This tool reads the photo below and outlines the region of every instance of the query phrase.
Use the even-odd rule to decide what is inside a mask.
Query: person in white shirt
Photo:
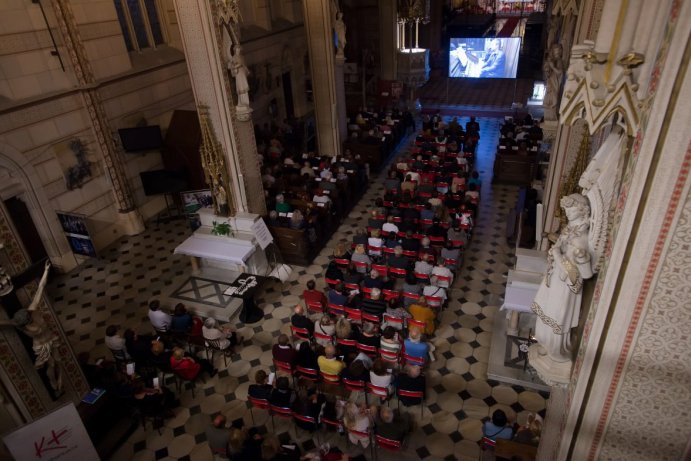
[[[441,298],[441,301],[436,301],[427,299],[427,303],[429,307],[440,308],[446,301],[447,297],[445,288],[438,286],[439,281],[434,276],[430,278],[431,285],[424,286],[423,291],[423,295],[426,297],[437,297]]]
[[[321,203],[328,204],[332,201],[331,200],[329,196],[324,194],[323,190],[319,189],[318,189],[316,193],[313,197],[312,201],[316,203]]]
[[[106,329],[106,333],[105,342],[106,346],[112,351],[123,351],[126,357],[128,358],[130,357],[127,352],[124,338],[118,334],[118,326],[114,325],[109,325]]]
[[[212,318],[207,318],[202,327],[202,336],[207,340],[219,340],[219,348],[228,352],[230,352],[230,347],[238,344],[241,340],[235,332],[231,332],[227,327],[219,328],[218,322]]]
[[[315,174],[309,162],[305,161],[307,162],[304,162],[303,166],[300,170],[300,175],[302,176],[306,174],[311,178],[315,177]]]
[[[382,227],[382,231],[386,234],[393,232],[397,233],[399,232],[399,228],[398,227],[394,222],[394,217],[392,216],[388,216],[386,224],[385,222]]]
[[[382,251],[383,241],[380,237],[381,233],[379,229],[373,229],[371,234],[372,236],[368,238],[368,254],[371,256],[382,256]]]
[[[421,259],[416,262],[414,268],[414,272],[416,273],[430,275],[432,272],[433,267],[428,261],[428,255],[424,254]]]
[[[171,323],[172,317],[168,314],[160,310],[160,300],[152,300],[149,304],[149,309],[148,316],[152,325],[155,330],[166,331]]]
[[[440,258],[438,265],[433,268],[431,272],[432,276],[436,276],[449,277],[449,281],[437,279],[437,286],[445,288],[449,288],[453,281],[453,274],[449,268],[445,266],[445,262]]]

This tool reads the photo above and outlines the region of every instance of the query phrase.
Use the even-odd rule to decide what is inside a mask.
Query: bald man
[[[325,347],[324,355],[318,357],[318,365],[321,372],[331,375],[339,375],[346,365],[336,357],[336,351],[335,347],[331,343]]]
[[[226,426],[226,417],[220,414],[214,418],[211,426],[207,427],[205,432],[208,443],[213,453],[223,456],[227,455],[230,432]]]
[[[303,305],[299,304],[294,307],[294,314],[291,318],[292,325],[298,328],[303,328],[309,331],[310,336],[314,333],[314,322],[305,316]]]

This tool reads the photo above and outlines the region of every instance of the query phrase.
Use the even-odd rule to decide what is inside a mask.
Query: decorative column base
[[[124,233],[129,236],[141,234],[145,230],[145,226],[141,214],[136,210],[131,211],[119,213],[118,219],[122,228]]]
[[[564,387],[570,382],[571,373],[573,365],[571,361],[561,362],[557,362],[550,358],[545,349],[540,344],[533,344],[528,351],[529,363],[536,371],[539,377],[547,384],[551,386]]]

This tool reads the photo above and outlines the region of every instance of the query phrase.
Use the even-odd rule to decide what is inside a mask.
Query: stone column
[[[331,9],[330,0],[304,0],[303,4],[305,29],[306,30],[311,70],[314,106],[319,154],[330,156],[338,155],[341,149],[341,143],[339,130],[335,68],[334,34],[332,25],[335,14]]]
[[[397,38],[397,5],[395,0],[379,0],[379,34],[380,76],[382,80],[396,80],[396,75]]]
[[[67,49],[71,64],[78,83],[82,88],[81,94],[90,117],[92,128],[104,159],[107,174],[112,186],[116,205],[123,230],[128,235],[134,235],[142,232],[145,227],[141,216],[134,203],[121,158],[112,136],[113,131],[108,122],[97,88],[97,83],[80,37],[77,24],[71,9],[70,2],[66,0],[54,0],[52,4],[64,44]]]
[[[336,84],[337,106],[338,130],[339,138],[345,140],[347,137],[347,120],[346,105],[345,86],[344,71],[345,57],[337,55],[335,58],[335,74]]]
[[[265,212],[264,195],[260,177],[260,170],[252,126],[251,109],[245,105],[237,105],[233,100],[228,68],[230,59],[228,49],[231,44],[225,34],[227,30],[221,22],[236,20],[240,14],[236,4],[232,2],[200,0],[176,0],[174,3],[192,86],[197,106],[204,106],[225,159],[225,164],[228,171],[230,196],[229,201],[230,208],[241,213],[249,212],[261,214]],[[229,37],[233,44],[239,44],[239,36]],[[220,19],[222,13],[224,18]]]

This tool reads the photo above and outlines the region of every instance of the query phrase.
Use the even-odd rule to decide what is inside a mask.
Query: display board
[[[521,42],[520,37],[500,38],[451,38],[449,44],[449,77],[484,78],[516,78]]]

